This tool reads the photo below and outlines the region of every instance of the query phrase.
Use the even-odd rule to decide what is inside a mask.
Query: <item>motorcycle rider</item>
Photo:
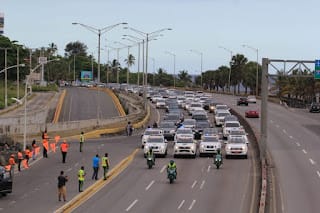
[[[221,161],[221,165],[223,162],[223,158],[222,157],[221,150],[219,149],[217,149],[217,153],[214,160],[214,163],[216,163],[219,158]]]
[[[150,147],[147,153],[147,158],[150,157],[151,157],[153,161],[153,165],[155,165],[155,157],[152,147]]]
[[[153,128],[158,128],[158,125],[156,121],[153,123]]]
[[[176,162],[175,164],[174,160],[170,160],[169,164],[167,166],[167,173],[169,177],[169,170],[174,169],[175,171],[175,180],[177,177],[177,171]]]

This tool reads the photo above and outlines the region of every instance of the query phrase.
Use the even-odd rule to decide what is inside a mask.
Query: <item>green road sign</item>
[[[320,60],[315,60],[315,67],[314,78],[316,79],[320,79]]]

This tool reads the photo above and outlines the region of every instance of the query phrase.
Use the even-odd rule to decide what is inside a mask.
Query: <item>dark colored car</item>
[[[198,140],[201,139],[202,134],[204,129],[209,128],[213,127],[212,126],[208,120],[200,120],[202,121],[197,121],[196,124],[194,131],[194,139]]]
[[[238,106],[243,105],[248,106],[248,101],[246,97],[241,97],[237,100],[237,104]]]
[[[11,193],[12,192],[13,178],[13,169],[7,171],[4,167],[0,166],[0,193],[2,196],[6,196],[7,193]]]
[[[315,112],[319,113],[320,111],[320,103],[312,103],[310,107],[309,112],[313,113],[314,112]]]

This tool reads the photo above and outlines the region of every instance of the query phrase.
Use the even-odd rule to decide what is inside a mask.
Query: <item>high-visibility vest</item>
[[[102,165],[101,163],[102,167],[107,167],[108,165],[108,157],[104,157],[106,156],[102,157]]]
[[[6,165],[5,168],[6,171],[10,171],[11,169],[11,165]]]
[[[18,152],[17,157],[18,155],[18,159],[22,160],[23,159],[23,155],[22,152]]]
[[[14,157],[10,157],[9,160],[9,164],[11,165],[15,165],[15,161]]]
[[[85,171],[81,169],[78,171],[78,180],[83,181],[84,181]]]
[[[80,142],[84,142],[84,135],[82,133],[80,136]]]
[[[60,146],[62,152],[67,152],[68,150],[68,144],[66,143],[62,143]]]
[[[46,139],[49,139],[48,134],[46,133],[44,133],[44,137],[42,138]]]
[[[30,156],[30,150],[29,149],[25,149],[25,156],[31,157]]]

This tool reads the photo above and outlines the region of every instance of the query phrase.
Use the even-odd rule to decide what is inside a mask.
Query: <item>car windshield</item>
[[[183,124],[186,125],[195,125],[196,121],[194,120],[184,120]]]
[[[160,130],[146,130],[144,133],[144,135],[159,135],[160,134]]]
[[[223,112],[224,113],[219,113],[218,112],[217,117],[224,117],[229,115],[231,114],[227,113]]]
[[[238,123],[227,123],[226,122],[225,127],[240,127],[240,124]]]
[[[202,107],[202,104],[198,103],[193,103],[192,102],[191,107]]]
[[[207,122],[198,122],[197,124],[196,122],[196,127],[199,128],[206,128],[210,127],[210,124]]]
[[[218,134],[218,129],[214,128],[206,128],[208,129],[204,129],[203,134],[206,135]]]
[[[175,126],[173,122],[171,123],[172,122],[168,123],[161,123],[160,126],[162,128],[174,128]]]
[[[163,137],[149,137],[148,141],[146,142],[149,143],[164,143],[164,141]]]
[[[179,120],[180,119],[179,115],[175,115],[177,114],[173,115],[168,115],[164,118],[167,120]]]
[[[247,134],[243,131],[232,131],[231,130],[230,135],[245,135]]]
[[[177,134],[193,134],[192,130],[187,128],[179,128],[176,133]]]
[[[228,110],[228,106],[224,105],[216,105],[216,109],[219,110]]]
[[[202,141],[203,142],[219,142],[219,139],[216,137],[204,137]]]
[[[243,144],[245,143],[245,139],[242,137],[231,137],[228,142],[228,143],[232,143]]]
[[[180,137],[177,139],[177,143],[193,143],[193,138],[191,137]]]
[[[204,114],[196,114],[192,116],[193,119],[198,120],[207,120],[207,116]]]

